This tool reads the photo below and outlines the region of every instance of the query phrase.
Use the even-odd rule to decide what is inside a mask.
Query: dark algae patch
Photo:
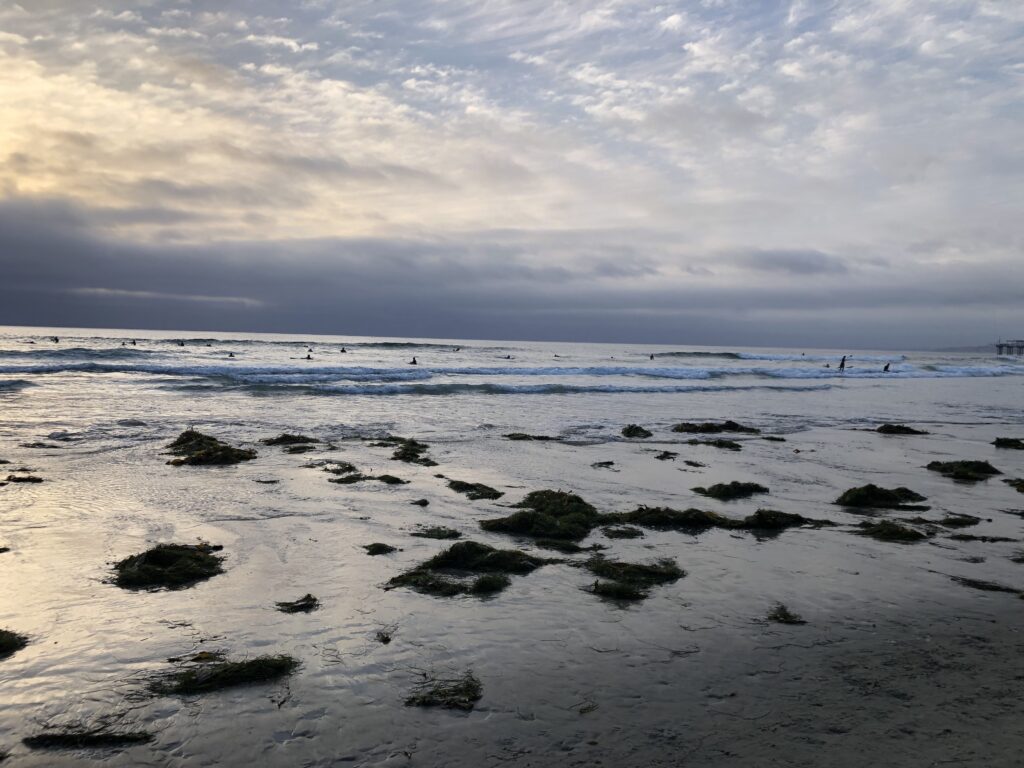
[[[28,645],[28,638],[18,633],[4,629],[0,629],[0,659],[5,659]]]
[[[189,695],[206,693],[242,685],[271,681],[290,675],[299,665],[299,660],[287,655],[267,655],[241,661],[223,661],[187,667],[169,674],[151,683],[149,687],[153,693],[162,694]]]
[[[494,500],[502,497],[504,493],[481,483],[472,483],[459,480],[448,480],[448,487],[452,490],[465,495],[471,500]]]
[[[786,442],[786,438],[781,436],[773,435],[762,436],[763,440],[771,442]]]
[[[704,445],[730,451],[740,451],[742,448],[741,444],[735,441],[726,439],[719,438],[717,439],[704,440],[692,439],[687,441],[687,444],[695,446]]]
[[[723,501],[747,498],[755,494],[762,494],[769,493],[769,489],[757,483],[732,481],[731,482],[715,484],[709,487],[696,487],[691,489],[696,493]]]
[[[878,427],[875,431],[881,434],[892,435],[925,435],[930,434],[926,431],[920,430],[900,424],[895,424],[887,423]]]
[[[398,550],[394,547],[383,543],[376,542],[363,546],[369,556],[376,556],[388,554]]]
[[[46,731],[23,739],[22,743],[31,749],[48,749],[52,750],[98,748],[115,748],[147,743],[153,739],[153,735],[145,731],[123,731],[100,728],[89,729],[72,726],[58,730]]]
[[[413,692],[405,701],[405,706],[434,707],[471,711],[482,696],[482,684],[470,670],[459,677],[439,679],[428,675],[417,685]]]
[[[142,553],[125,558],[114,565],[115,574],[114,583],[125,589],[148,589],[159,588],[178,589],[187,587],[223,572],[222,564],[223,558],[213,553],[222,547],[203,543],[194,545],[178,544],[160,544]]]
[[[328,482],[332,483],[345,485],[358,483],[366,481],[377,481],[389,485],[396,485],[407,484],[410,482],[389,474],[384,474],[376,476],[366,475],[356,472],[329,479]]]
[[[171,460],[167,463],[175,466],[184,465],[230,465],[254,459],[258,456],[255,451],[233,447],[211,436],[206,435],[190,428],[181,433],[174,441],[167,446],[171,452],[179,457]]]
[[[576,494],[560,491],[542,490],[530,492],[522,501],[512,506],[521,510],[506,517],[480,521],[481,528],[485,531],[527,536],[543,539],[578,541],[584,538],[600,521],[600,516],[595,508]]]
[[[913,543],[927,538],[926,534],[913,528],[888,520],[880,521],[863,521],[857,525],[860,529],[857,533],[883,541],[902,543]]]
[[[648,590],[655,586],[674,582],[687,575],[674,561],[668,558],[661,559],[652,564],[629,563],[611,560],[599,555],[595,555],[581,565],[599,578],[586,590],[600,596],[617,600],[640,600],[648,596]]]
[[[311,594],[307,594],[293,601],[276,602],[276,610],[286,613],[306,613],[311,612],[319,608],[320,604],[319,600]]]
[[[802,625],[808,623],[799,615],[792,611],[782,603],[778,603],[770,610],[766,616],[767,620],[776,623],[792,625]]]
[[[461,538],[462,534],[457,530],[443,526],[430,526],[428,527],[422,527],[410,533],[411,536],[415,537],[442,540],[452,540]]]
[[[928,500],[925,497],[905,487],[900,487],[893,489],[887,489],[871,484],[849,489],[839,496],[834,503],[838,505],[851,507],[866,508],[907,509],[909,504]],[[918,506],[912,509],[920,509]]]
[[[509,433],[504,435],[505,438],[512,441],[556,441],[558,438],[546,435],[535,435],[526,433],[517,432],[513,433]]]
[[[1024,494],[1024,479],[1016,478],[1010,478],[1008,479],[1004,479],[1004,482],[1009,485],[1017,491]]]
[[[731,420],[727,420],[723,422],[707,422],[697,423],[685,422],[677,424],[672,428],[672,432],[683,433],[706,434],[736,433],[753,434],[759,434],[761,430],[743,425]]]
[[[287,433],[283,433],[276,437],[263,439],[259,442],[269,446],[291,446],[313,444],[320,442],[318,439],[302,435]]]
[[[996,583],[966,577],[952,576],[951,579],[956,582],[963,585],[977,590],[986,591],[1016,594],[1020,594],[1020,590]]]
[[[12,483],[26,483],[35,484],[42,483],[43,479],[37,476],[29,475],[12,475],[7,475],[6,481]]]
[[[632,512],[604,515],[604,520],[635,525],[648,528],[664,530],[674,530],[695,534],[714,528],[733,530],[743,530],[759,533],[780,532],[791,527],[810,526],[819,527],[832,524],[828,521],[806,518],[798,514],[762,509],[740,520],[732,519],[718,513],[694,508],[682,510],[660,507],[640,507]]]
[[[1000,437],[993,440],[993,445],[997,448],[1007,449],[1024,450],[1024,440],[1017,438],[1010,438]]]
[[[670,451],[664,450],[666,451],[661,451],[654,457],[658,460],[662,461],[673,460],[678,457],[678,453]]]
[[[968,482],[972,483],[984,480],[991,476],[1003,474],[987,461],[971,460],[961,460],[959,461],[944,462],[934,461],[925,466],[929,470],[938,472],[943,475],[958,482]]]
[[[404,438],[397,438],[396,447],[392,455],[392,459],[424,466],[437,466],[437,462],[425,454],[429,447],[427,444],[412,439]]]
[[[430,502],[424,498],[414,500],[409,503],[412,505],[423,507],[429,506]]]
[[[643,537],[644,533],[641,529],[631,526],[610,526],[602,529],[602,532],[606,537],[614,539],[630,539]]]
[[[510,584],[509,575],[525,575],[549,561],[531,556],[519,550],[501,550],[476,542],[466,541],[457,543],[412,570],[391,579],[384,588],[407,587],[421,593],[439,596],[453,596],[461,594],[491,594],[499,592]]]
[[[621,433],[623,437],[634,439],[645,439],[650,437],[654,434],[642,426],[635,424],[630,424],[622,429]]]

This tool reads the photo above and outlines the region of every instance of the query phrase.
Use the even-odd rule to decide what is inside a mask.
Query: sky
[[[1024,336],[1024,4],[1017,0],[704,0],[658,3],[629,0],[183,0],[171,1],[0,0],[0,324],[50,325],[438,337],[879,348],[956,346]]]

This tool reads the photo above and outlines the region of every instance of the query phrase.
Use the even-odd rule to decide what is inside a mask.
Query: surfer
[[[409,364],[412,365],[418,365],[418,363],[416,357],[414,356],[410,362]]]
[[[847,357],[845,354],[841,359],[838,368],[839,372],[844,372],[846,367],[846,363]]]
[[[890,363],[887,362],[883,368],[883,372],[887,373],[890,372]]]

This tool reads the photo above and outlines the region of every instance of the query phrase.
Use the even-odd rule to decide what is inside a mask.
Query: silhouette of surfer
[[[229,352],[228,358],[233,358],[235,357],[233,353],[234,352]]]
[[[890,372],[890,363],[887,362],[883,368],[883,372],[887,372],[886,373]]]
[[[303,359],[308,360],[312,360],[312,358],[310,354],[306,354],[308,355]]]
[[[412,365],[418,365],[418,363],[416,357],[414,356],[410,362],[409,364]]]
[[[344,347],[343,346],[340,350],[340,353],[347,353],[347,349]]]
[[[838,368],[839,372],[844,372],[846,367],[846,363],[847,357],[845,354],[841,359]]]

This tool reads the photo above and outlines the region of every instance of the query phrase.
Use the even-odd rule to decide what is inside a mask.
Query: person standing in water
[[[838,367],[839,372],[843,372],[845,371],[846,363],[847,356],[846,355],[842,356],[842,357]]]
[[[883,372],[887,372],[886,373],[890,372],[890,363],[887,362],[883,368]]]

